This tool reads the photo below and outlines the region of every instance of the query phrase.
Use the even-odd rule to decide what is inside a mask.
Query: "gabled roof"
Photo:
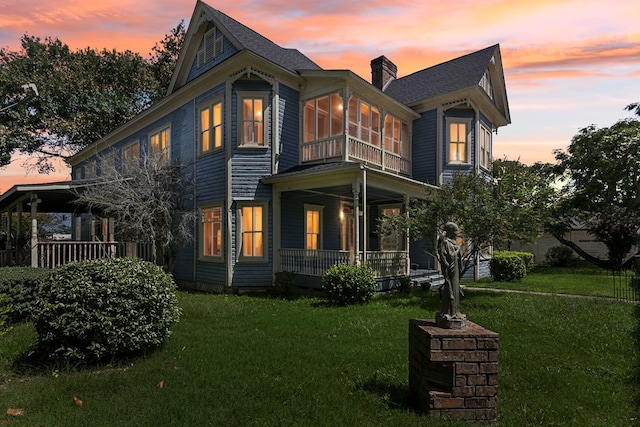
[[[283,48],[270,40],[232,18],[220,11],[213,8],[205,3],[202,3],[203,7],[207,9],[222,31],[226,33],[233,43],[239,50],[246,49],[251,51],[287,69],[292,70],[321,69],[318,65],[306,56],[296,49]]]
[[[453,92],[478,84],[499,47],[497,44],[486,48],[414,73],[410,75],[391,81],[384,92],[405,105],[410,105],[426,99]]]

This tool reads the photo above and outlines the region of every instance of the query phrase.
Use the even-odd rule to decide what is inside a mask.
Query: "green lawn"
[[[614,279],[611,273],[605,270],[593,267],[553,268],[542,266],[537,266],[524,278],[516,283],[497,282],[490,280],[464,284],[470,287],[477,287],[503,289],[509,289],[529,291],[606,297],[615,298],[614,287]]]
[[[320,299],[279,300],[260,297],[179,293],[184,314],[164,348],[147,357],[122,366],[77,371],[64,369],[35,373],[19,372],[11,366],[17,355],[26,351],[36,337],[30,325],[20,325],[0,340],[0,424],[14,426],[345,426],[414,426],[467,425],[432,420],[411,410],[407,404],[408,393],[407,332],[410,318],[432,318],[439,305],[436,293],[416,290],[410,294],[383,295],[364,306],[329,307]],[[640,420],[638,323],[640,306],[612,301],[500,293],[469,290],[461,305],[470,320],[500,334],[498,426],[558,425],[629,426]],[[24,415],[13,418],[3,415],[7,408],[24,408]],[[74,404],[74,396],[84,401],[81,407]]]

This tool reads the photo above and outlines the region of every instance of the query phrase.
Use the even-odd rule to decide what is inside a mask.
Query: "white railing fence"
[[[353,257],[349,251],[308,250],[302,249],[280,249],[281,267],[281,271],[291,271],[301,275],[318,276],[323,276],[326,270],[332,266],[342,263],[349,264],[354,264]],[[366,264],[370,266],[373,270],[376,278],[401,276],[406,274],[408,263],[408,254],[402,251],[390,252],[366,252]]]
[[[150,246],[144,244],[128,242],[93,242],[71,241],[59,242],[50,241],[46,242],[38,242],[37,258],[38,262],[38,267],[47,268],[54,268],[70,262],[96,259],[101,258],[110,258],[123,257],[140,258],[147,261],[152,261],[153,257]]]

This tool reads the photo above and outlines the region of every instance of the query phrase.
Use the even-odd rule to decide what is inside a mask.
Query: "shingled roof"
[[[283,48],[270,40],[218,10],[213,8],[205,3],[201,3],[207,9],[235,40],[240,46],[237,47],[249,50],[283,67],[293,71],[298,70],[318,70],[322,68],[306,56],[296,49]]]
[[[423,100],[477,85],[480,81],[499,45],[496,44],[486,48],[414,73],[410,75],[391,81],[385,90],[386,94],[407,106]]]

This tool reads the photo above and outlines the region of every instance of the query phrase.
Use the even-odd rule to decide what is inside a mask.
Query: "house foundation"
[[[409,325],[409,385],[412,400],[418,409],[436,418],[475,420],[494,420],[497,416],[498,363],[498,334],[469,321],[465,329],[446,329],[438,327],[434,319],[411,319]]]

